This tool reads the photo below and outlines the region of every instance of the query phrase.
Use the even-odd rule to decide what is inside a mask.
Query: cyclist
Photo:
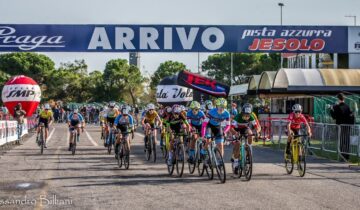
[[[173,105],[172,110],[172,114],[169,119],[169,124],[170,128],[173,133],[171,136],[170,141],[170,145],[168,159],[168,164],[171,165],[173,164],[173,155],[174,137],[178,134],[180,134],[183,128],[183,125],[185,125],[186,129],[186,131],[190,132],[190,126],[185,116],[181,114],[182,110],[180,106],[178,105]]]
[[[200,111],[200,103],[196,101],[192,101],[190,105],[190,109],[187,113],[187,118],[190,124],[195,130],[196,134],[197,133],[201,132],[202,121],[205,119],[205,115],[204,112]],[[190,142],[189,159],[188,161],[192,163],[194,159],[195,153],[195,143],[198,137],[198,135],[194,134],[195,135],[194,137],[196,138],[191,138]]]
[[[51,125],[53,121],[53,114],[51,110],[51,108],[49,104],[45,104],[44,109],[41,110],[38,116],[39,118],[38,126],[37,131],[37,133],[36,142],[39,143],[39,139],[40,127],[39,128],[40,123],[43,123],[45,128],[44,149],[45,148],[47,148],[46,143],[48,135],[49,127],[49,125]]]
[[[207,115],[209,111],[213,109],[213,107],[214,109],[213,104],[211,100],[206,100],[204,103],[205,107],[204,105],[205,110],[204,108],[204,113]]]
[[[162,121],[163,125],[161,131],[160,145],[162,152],[163,150],[164,143],[163,141],[165,137],[166,127],[167,124],[170,117],[172,113],[172,108],[170,106],[166,106],[162,111],[162,114],[161,112],[160,117]]]
[[[202,125],[201,135],[204,139],[206,133],[206,137],[208,138],[213,134],[215,138],[215,142],[223,157],[224,152],[224,148],[223,144],[224,140],[224,133],[227,133],[230,129],[230,114],[225,108],[227,107],[227,103],[226,99],[222,98],[218,98],[215,102],[216,108],[211,109],[208,113],[207,116]],[[224,126],[224,131],[222,128],[222,123]]]
[[[115,149],[115,158],[117,158],[118,147],[120,146],[121,140],[123,136],[121,135],[125,135],[125,138],[127,142],[127,146],[128,146],[127,150],[130,151],[130,142],[129,133],[132,133],[134,129],[134,120],[132,116],[132,115],[129,114],[129,107],[123,106],[122,111],[121,109],[121,114],[119,114],[116,118],[114,123],[116,127],[120,132],[118,132],[116,140]]]
[[[75,138],[72,134],[72,131],[75,129],[77,129],[77,138],[79,138],[80,134],[80,126],[82,130],[82,132],[84,131],[85,123],[84,117],[80,114],[78,109],[74,109],[74,111],[69,115],[68,119],[68,123],[70,135],[69,148],[68,150],[70,151],[73,143],[74,140],[75,142]]]
[[[250,136],[253,134],[251,127],[255,129],[257,133],[260,133],[261,129],[260,125],[259,124],[254,115],[251,104],[244,104],[241,110],[241,113],[237,114],[234,119],[232,123],[231,133],[237,136],[242,135],[248,135],[248,143],[250,146],[250,150],[251,148],[252,141],[254,136]],[[231,161],[234,162],[233,167],[234,165],[234,170],[237,174],[238,160],[240,156],[240,142],[236,142],[233,148],[233,152]]]
[[[306,119],[302,113],[302,106],[299,104],[294,104],[292,108],[292,110],[293,112],[289,114],[288,119],[289,122],[287,126],[288,134],[288,139],[286,149],[286,153],[288,157],[290,154],[290,144],[293,139],[294,134],[295,135],[299,135],[299,131],[302,123],[306,125],[308,136],[311,137],[312,135],[311,129]]]
[[[119,112],[117,108],[114,106],[116,106],[115,102],[111,102],[108,104],[108,108],[105,111],[104,115],[106,120],[106,135],[104,135],[108,137],[108,139],[105,139],[104,145],[105,147],[109,146],[107,144],[110,138],[109,131],[110,133],[110,128],[112,128],[114,127],[114,123],[115,119],[119,114]]]
[[[159,115],[158,114],[155,110],[155,105],[151,103],[147,105],[147,110],[142,120],[142,126],[144,127],[145,131],[145,135],[149,128],[150,129],[155,128],[157,122],[161,127],[162,122]],[[157,135],[156,129],[152,132],[154,132],[155,146],[156,144],[156,138],[157,140],[156,133]],[[146,148],[147,140],[148,140],[146,135],[145,136],[144,140],[144,144]],[[145,149],[144,147],[144,151],[146,151]]]

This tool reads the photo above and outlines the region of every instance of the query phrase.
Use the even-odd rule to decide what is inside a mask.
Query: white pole
[[[231,76],[230,81],[230,86],[231,84],[230,89],[231,89],[233,85],[233,53],[231,53],[231,73],[230,78]],[[233,103],[233,94],[231,97],[231,103]]]

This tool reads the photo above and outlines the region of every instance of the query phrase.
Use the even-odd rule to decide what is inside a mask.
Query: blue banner
[[[272,52],[295,53],[348,53],[348,27],[344,26],[226,26],[204,25],[70,25],[0,24],[0,51],[27,51],[50,52]]]

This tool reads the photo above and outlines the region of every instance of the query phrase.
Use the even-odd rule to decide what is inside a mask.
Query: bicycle
[[[305,175],[306,169],[306,152],[307,148],[306,144],[306,140],[308,136],[309,135],[306,134],[302,135],[293,135],[293,139],[290,144],[290,151],[289,158],[286,152],[286,147],[285,150],[284,157],[285,167],[287,174],[292,174],[294,168],[294,164],[296,164],[299,175],[302,177]],[[300,137],[305,137],[300,139]]]
[[[200,161],[198,166],[199,174],[203,174],[205,170],[206,172],[209,180],[212,180],[214,176],[214,168],[215,168],[219,179],[221,183],[225,183],[226,181],[226,173],[224,161],[219,149],[216,146],[213,135],[212,137],[204,139],[202,142],[201,147],[200,154]],[[209,144],[206,150],[203,149],[207,142],[209,143]],[[202,170],[201,168],[200,163],[202,163]]]
[[[39,125],[40,129],[40,131],[38,135],[40,134],[40,135],[39,139],[37,136],[38,141],[38,145],[40,148],[40,153],[43,154],[44,146],[45,143],[44,140],[45,142],[44,138],[45,140],[44,134],[44,130],[43,130],[45,126],[44,123],[40,123]]]
[[[73,142],[71,146],[70,150],[72,153],[72,155],[75,155],[76,151],[76,146],[78,141],[79,143],[79,137],[78,132],[76,127],[72,126],[69,128],[71,129],[71,133],[70,136],[71,134],[73,138]],[[71,140],[71,137],[70,138]]]
[[[158,129],[155,126],[154,128],[148,129],[146,134],[145,141],[146,141],[145,151],[146,160],[148,161],[151,159],[151,155],[153,157],[153,161],[155,164],[156,160],[156,147],[154,134],[154,130]]]
[[[120,131],[122,135],[120,144],[118,148],[117,155],[117,159],[119,168],[121,168],[124,163],[124,165],[125,169],[129,169],[130,161],[130,151],[128,150],[129,146],[127,141],[126,138],[128,138],[128,134],[131,132],[121,132],[119,129],[119,133]]]
[[[238,163],[239,163],[237,170],[238,171],[235,171],[234,162],[232,162],[232,167],[234,175],[238,175],[238,178],[241,178],[243,174],[244,176],[246,181],[250,181],[252,175],[253,161],[252,151],[250,146],[252,146],[248,144],[248,138],[249,136],[253,136],[257,137],[257,134],[253,134],[249,135],[248,134],[244,134],[233,140],[234,141],[240,141],[240,146],[239,150],[240,155],[238,159]]]
[[[163,137],[163,144],[164,144],[161,149],[162,151],[162,155],[165,160],[166,163],[166,161],[170,145],[170,139],[171,133],[170,128],[168,124],[167,123],[165,128],[162,129],[164,129],[164,133],[162,139]],[[165,141],[165,145],[164,143]]]
[[[182,177],[184,169],[185,151],[184,145],[183,142],[183,138],[184,134],[183,134],[179,133],[181,134],[176,134],[174,137],[173,151],[174,153],[173,160],[171,165],[167,164],[167,166],[169,175],[172,175],[176,164],[177,175],[180,177]],[[167,163],[168,157],[167,155],[166,162]]]

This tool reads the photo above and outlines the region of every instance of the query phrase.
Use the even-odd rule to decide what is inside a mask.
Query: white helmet
[[[50,105],[49,104],[45,104],[44,109],[50,110],[48,109],[50,109]]]
[[[114,103],[116,102],[110,102],[108,106],[110,107],[108,108],[114,108],[116,104]]]
[[[155,109],[155,105],[151,103],[147,105],[147,110],[154,110]]]
[[[78,109],[74,109],[73,113],[76,114],[78,113]]]
[[[122,111],[123,116],[124,115],[128,115],[129,113],[129,109],[127,108],[123,108]]]
[[[294,112],[299,111],[301,112],[302,110],[302,106],[299,104],[294,104],[292,108],[293,113]]]

